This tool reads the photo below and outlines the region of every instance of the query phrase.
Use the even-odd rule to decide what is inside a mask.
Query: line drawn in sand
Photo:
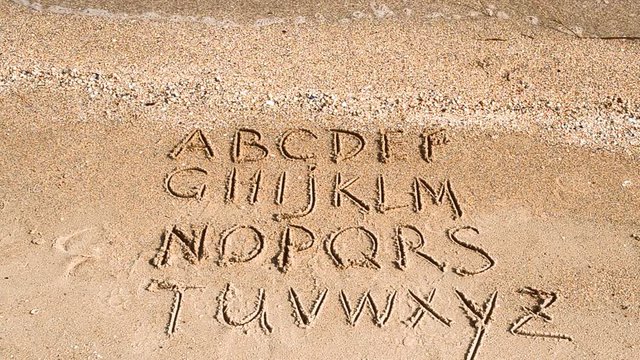
[[[174,298],[170,314],[169,320],[166,327],[166,332],[169,337],[173,336],[177,330],[184,294],[185,290],[196,289],[204,289],[204,286],[200,286],[186,285],[166,280],[162,280],[152,279],[147,288],[148,291],[154,292],[158,290],[171,290],[174,294]]]
[[[227,283],[225,288],[218,297],[218,309],[216,317],[221,323],[229,326],[243,329],[244,332],[247,333],[249,324],[256,321],[265,334],[270,334],[273,332],[273,328],[268,321],[265,303],[266,296],[263,288],[258,289],[258,294],[257,299],[254,303],[255,309],[245,316],[238,319],[231,316],[231,312],[230,309],[232,301],[238,297],[238,291],[231,283]]]
[[[427,297],[423,298],[419,296],[415,293],[409,289],[409,295],[419,306],[414,312],[414,314],[405,322],[409,327],[415,328],[426,314],[428,314],[436,320],[449,328],[454,321],[440,314],[433,309],[432,304],[436,291],[434,287]]]
[[[526,330],[522,328],[533,319],[541,319],[548,324],[552,321],[552,317],[543,310],[550,308],[554,304],[557,299],[557,294],[554,292],[549,292],[528,287],[526,287],[518,291],[518,293],[528,295],[535,298],[538,304],[530,308],[526,307],[522,309],[528,313],[524,315],[511,324],[509,331],[514,335],[560,340],[573,341],[572,337],[566,334]]]
[[[368,305],[373,322],[376,326],[382,328],[387,322],[391,316],[394,307],[397,291],[393,290],[387,296],[386,304],[383,310],[376,304],[370,290],[367,290],[360,298],[353,307],[344,291],[340,291],[340,301],[347,319],[348,325],[356,326],[359,319],[366,305]]]
[[[498,297],[498,291],[494,291],[481,307],[459,290],[456,289],[455,291],[470,322],[476,331],[473,339],[468,348],[465,358],[465,360],[474,360],[476,359],[486,333],[492,318],[493,311],[495,310]]]

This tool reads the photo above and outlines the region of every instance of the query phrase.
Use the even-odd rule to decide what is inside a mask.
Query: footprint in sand
[[[74,276],[79,267],[92,261],[99,258],[100,250],[96,245],[96,238],[100,236],[100,229],[93,227],[79,230],[66,235],[57,237],[53,243],[52,248],[53,248],[71,259],[66,263],[63,274],[65,278]]]
[[[112,307],[119,310],[127,310],[129,305],[131,301],[131,294],[128,290],[124,288],[119,287],[111,290],[107,298],[107,304]]]

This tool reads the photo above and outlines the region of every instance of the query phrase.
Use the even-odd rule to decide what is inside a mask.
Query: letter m
[[[424,195],[425,192],[431,199],[433,204],[437,205],[441,205],[448,201],[453,211],[453,215],[454,219],[460,218],[463,215],[462,210],[452,187],[450,180],[448,179],[441,183],[438,191],[423,179],[415,176],[414,187],[414,210],[417,212],[421,212],[425,206]]]

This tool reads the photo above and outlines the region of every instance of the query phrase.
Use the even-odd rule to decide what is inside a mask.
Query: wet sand
[[[149,1],[119,0],[106,2],[93,0],[47,0],[38,2],[26,0],[14,0],[14,2],[36,10],[57,13],[73,13],[109,17],[125,17],[159,18],[189,21],[198,21],[225,27],[246,25],[265,26],[282,23],[316,23],[337,22],[344,23],[374,19],[409,19],[425,22],[437,20],[466,20],[487,17],[503,20],[524,21],[533,25],[547,27],[579,37],[640,37],[638,22],[640,15],[640,5],[633,1],[594,1],[589,3],[574,0],[570,1],[549,0],[541,1],[496,1],[486,2],[475,0],[453,1],[389,1],[383,2],[357,1],[340,2],[334,1],[323,2],[303,1],[288,2],[259,0],[227,2],[223,1],[183,1],[179,2],[156,0]]]

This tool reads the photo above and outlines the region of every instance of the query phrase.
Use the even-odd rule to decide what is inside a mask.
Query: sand
[[[239,3],[235,8],[217,2],[195,3],[66,1],[18,4],[4,0],[0,5],[0,282],[0,358],[127,359],[176,358],[301,359],[632,359],[640,356],[640,303],[638,278],[640,249],[638,147],[640,132],[640,50],[633,2],[561,2],[351,3]]]

